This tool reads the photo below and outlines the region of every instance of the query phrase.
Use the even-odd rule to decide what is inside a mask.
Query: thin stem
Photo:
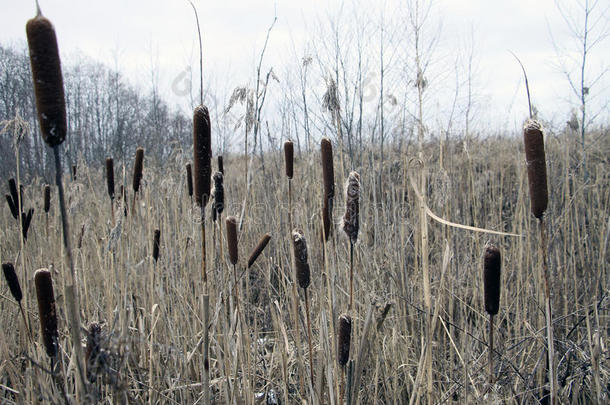
[[[20,301],[18,303],[21,315],[29,337],[30,343],[33,343],[33,337],[30,329],[26,319],[24,310],[22,305]]]
[[[304,294],[306,310],[306,314],[308,334],[309,357],[310,369],[310,375],[312,386],[313,388],[314,384],[313,363],[312,337],[311,326],[310,316],[309,303],[308,297],[307,288],[304,289]]]
[[[350,239],[350,300],[349,305],[350,311],[353,310],[353,241],[352,243]]]
[[[493,378],[494,374],[493,369],[493,348],[494,344],[493,337],[493,314],[489,314],[489,381],[491,385],[493,382]]]
[[[544,288],[545,298],[546,320],[548,354],[548,368],[551,395],[551,405],[555,404],[557,400],[557,395],[555,378],[554,359],[554,342],[552,322],[552,312],[550,296],[550,290],[549,273],[546,248],[547,248],[546,234],[543,219],[539,218],[540,242],[540,247],[542,251],[543,265]]]

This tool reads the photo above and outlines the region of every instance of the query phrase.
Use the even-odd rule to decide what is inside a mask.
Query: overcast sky
[[[438,0],[435,5],[435,19],[443,23],[436,53],[441,57],[452,53],[458,43],[467,41],[472,30],[475,35],[475,58],[477,66],[477,96],[484,102],[486,119],[513,126],[527,113],[520,69],[508,50],[516,52],[526,66],[535,104],[540,106],[545,118],[562,122],[570,110],[569,89],[557,66],[556,54],[551,41],[551,30],[558,43],[568,44],[569,34],[552,0],[514,0],[506,1],[484,0]],[[63,62],[68,63],[77,59],[76,55],[83,54],[122,71],[131,82],[145,89],[150,85],[151,65],[157,67],[159,90],[171,104],[186,108],[188,100],[172,91],[172,83],[192,64],[198,69],[196,29],[191,7],[186,0],[108,0],[104,1],[40,0],[42,11],[55,25]],[[302,48],[321,19],[333,14],[342,2],[337,1],[227,0],[220,1],[194,0],[199,12],[203,31],[205,76],[229,82],[229,88],[250,81],[254,64],[275,13],[279,19],[271,35],[266,62],[270,66],[280,66],[294,57],[293,48]],[[20,44],[25,42],[25,22],[35,14],[34,0],[0,0],[0,42]],[[606,41],[593,51],[590,62],[595,69],[610,65],[610,39]],[[349,7],[370,8],[372,15],[378,14],[376,7],[381,1],[344,1]],[[609,79],[596,88],[605,88],[607,94]]]

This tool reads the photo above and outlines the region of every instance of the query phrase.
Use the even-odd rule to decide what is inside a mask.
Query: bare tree
[[[570,34],[571,41],[559,43],[552,37],[553,44],[560,60],[560,67],[568,82],[573,95],[577,98],[580,105],[580,121],[579,130],[581,139],[583,176],[586,182],[588,176],[586,162],[586,153],[585,142],[587,130],[601,112],[606,110],[610,102],[606,101],[600,109],[592,112],[588,110],[590,101],[597,95],[605,94],[606,88],[597,88],[603,81],[610,68],[602,65],[596,72],[590,66],[590,60],[591,52],[610,36],[610,21],[608,13],[610,9],[610,4],[604,1],[596,0],[584,0],[572,1],[556,0],[555,4]]]

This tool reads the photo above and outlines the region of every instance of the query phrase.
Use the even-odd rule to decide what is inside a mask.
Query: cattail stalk
[[[529,118],[524,125],[523,132],[531,207],[532,214],[538,219],[540,238],[539,246],[542,256],[542,267],[545,303],[548,357],[548,368],[551,396],[551,404],[554,405],[557,401],[557,390],[556,373],[554,361],[554,339],[552,319],[551,295],[547,254],[547,241],[543,215],[548,205],[548,192],[543,130],[541,124],[535,120]]]
[[[311,383],[314,384],[313,365],[313,356],[311,330],[311,325],[309,311],[308,288],[310,284],[310,268],[308,262],[308,256],[306,239],[303,233],[300,229],[294,229],[292,232],[292,238],[293,250],[295,261],[295,272],[298,284],[304,291],[304,296],[306,307],[306,314],[308,338],[310,371]]]
[[[77,401],[86,397],[86,388],[84,376],[84,358],[80,336],[80,314],[77,310],[78,306],[78,296],[74,286],[76,279],[70,244],[69,231],[62,180],[62,172],[58,146],[64,141],[67,131],[67,124],[62,73],[55,31],[51,22],[40,14],[38,9],[38,15],[27,22],[26,29],[38,118],[42,136],[47,145],[53,148],[55,158],[56,180],[58,191],[62,224],[64,249],[70,270],[70,276],[64,291],[70,313],[72,341],[76,355],[77,381]]]
[[[493,384],[493,322],[494,316],[498,313],[499,309],[501,286],[501,253],[497,247],[491,245],[486,248],[483,259],[483,273],[484,295],[485,310],[489,315],[489,382]]]
[[[358,173],[352,170],[349,175],[346,183],[345,194],[346,209],[343,218],[343,229],[349,239],[350,245],[350,296],[349,307],[351,311],[353,308],[353,251],[354,245],[357,241],[359,228],[359,207],[360,185],[360,177]]]

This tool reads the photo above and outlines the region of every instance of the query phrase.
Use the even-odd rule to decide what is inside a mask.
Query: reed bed
[[[417,196],[402,181],[404,150],[386,151],[385,184],[374,185],[379,150],[369,147],[373,167],[366,160],[353,168],[360,173],[359,232],[354,248],[353,309],[349,311],[350,334],[346,334],[344,317],[349,301],[350,238],[342,232],[331,233],[337,243],[326,243],[327,271],[319,238],[324,187],[319,151],[294,159],[292,220],[308,238],[310,341],[302,292],[296,315],[292,299],[292,246],[288,231],[287,186],[283,152],[270,153],[265,156],[267,178],[254,159],[248,211],[243,230],[235,235],[241,249],[252,250],[266,231],[271,237],[250,270],[250,292],[240,291],[244,303],[243,336],[236,339],[227,314],[234,274],[228,251],[218,266],[208,267],[210,310],[210,394],[212,403],[239,403],[280,398],[284,404],[315,400],[337,404],[341,393],[357,392],[360,403],[408,403],[419,366],[426,318],[414,231],[418,223]],[[435,403],[538,403],[545,394],[546,327],[537,274],[539,266],[538,219],[532,214],[524,145],[521,138],[495,137],[469,143],[467,156],[459,142],[449,141],[443,151],[446,175],[429,169],[427,207],[447,220],[517,234],[523,237],[493,236],[429,223],[429,263],[435,324],[431,354],[435,370],[432,397]],[[200,214],[190,203],[183,169],[194,155],[175,150],[165,164],[148,164],[138,198],[143,204],[138,221],[127,221],[119,209],[114,224],[108,216],[108,193],[104,185],[106,173],[103,160],[98,167],[79,166],[79,179],[91,179],[91,185],[67,189],[66,200],[83,202],[70,209],[70,219],[77,234],[83,233],[82,246],[73,253],[79,275],[76,279],[83,325],[98,324],[87,336],[87,382],[92,403],[194,403],[201,399],[202,325],[200,306],[201,282]],[[608,248],[610,193],[608,173],[610,141],[602,138],[598,153],[590,154],[590,186],[581,184],[578,175],[578,139],[559,134],[545,138],[548,202],[544,215],[548,233],[548,267],[551,278],[558,402],[588,404],[600,400],[605,403],[610,375],[607,359],[608,324]],[[37,396],[50,403],[64,403],[57,380],[42,372],[36,379],[34,362],[47,368],[49,364],[43,330],[32,327],[33,343],[29,345],[20,310],[6,283],[0,283],[0,329],[5,332],[0,347],[0,403],[27,402]],[[54,284],[57,321],[57,364],[70,375],[71,345],[67,302],[60,292],[67,281],[61,275],[62,241],[45,235],[43,200],[37,197],[31,204],[35,210],[30,226],[25,267],[14,265],[21,284],[26,319],[35,326],[39,321],[33,268],[47,267]],[[489,384],[488,311],[481,274],[481,254],[491,239],[502,253],[500,304],[493,321],[493,384]],[[241,175],[242,157],[224,154],[224,211],[239,212],[246,188]],[[0,208],[1,256],[4,262],[14,259],[21,247],[19,229],[7,203]],[[156,265],[148,260],[155,229],[162,229],[162,247]],[[53,207],[48,211],[50,235],[61,232],[60,212]],[[350,387],[350,365],[361,360],[363,370],[358,385]],[[38,196],[45,180],[35,179],[24,186],[24,196]],[[425,145],[428,169],[438,165],[438,145]],[[71,397],[76,390],[74,378],[64,378],[66,394]],[[246,270],[246,258],[236,258],[238,277]],[[345,207],[344,195],[337,192],[335,206]],[[332,224],[340,224],[342,212],[334,214]],[[234,236],[221,233],[223,246]],[[211,243],[206,248],[210,258],[215,252]],[[449,253],[442,279],[445,248]],[[329,272],[330,295],[323,270]],[[336,173],[337,179],[345,179],[349,173]],[[114,164],[131,166],[131,160]]]

